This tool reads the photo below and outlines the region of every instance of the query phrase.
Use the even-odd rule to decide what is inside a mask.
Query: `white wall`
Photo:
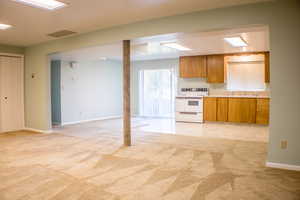
[[[108,61],[90,61],[78,62],[71,67],[69,62],[62,61],[61,70],[61,106],[62,124],[70,123],[80,121],[121,115],[122,111],[122,78],[121,63],[117,61]]]

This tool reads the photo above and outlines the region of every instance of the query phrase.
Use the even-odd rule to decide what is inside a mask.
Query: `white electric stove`
[[[182,88],[180,93],[176,98],[176,114],[175,118],[177,122],[194,122],[203,123],[203,97],[208,95],[208,88]]]

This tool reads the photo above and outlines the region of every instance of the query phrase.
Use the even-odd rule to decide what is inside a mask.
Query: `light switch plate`
[[[282,140],[281,143],[280,147],[281,145],[281,149],[287,149],[287,141],[286,140]]]

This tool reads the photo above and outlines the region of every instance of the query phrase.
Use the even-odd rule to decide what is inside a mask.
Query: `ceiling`
[[[154,36],[152,37],[139,38],[132,40],[131,51],[132,60],[148,60],[172,58],[178,58],[179,56],[192,55],[199,55],[218,54],[227,53],[246,52],[269,51],[269,31],[267,26],[259,26],[257,27],[253,27],[209,32],[187,33],[178,33]],[[69,61],[83,61],[100,60],[104,58],[115,60],[122,60],[122,42],[118,42],[113,44],[92,47],[54,54],[50,55],[51,59],[55,59]],[[224,41],[224,37],[232,37],[234,36],[241,36],[248,44],[246,48],[234,47]],[[166,42],[175,42],[191,49],[191,51],[180,51],[160,45],[160,44]]]
[[[5,44],[22,46],[26,46],[52,40],[47,34],[62,30],[70,30],[79,33],[89,32],[98,29],[150,19],[192,12],[194,11],[210,9],[237,5],[260,2],[269,0],[180,0],[120,0],[116,1],[106,0],[61,0],[69,5],[64,8],[52,11],[32,7],[20,4],[12,0],[0,0],[0,23],[13,25],[13,28],[4,31],[0,31],[0,44]]]

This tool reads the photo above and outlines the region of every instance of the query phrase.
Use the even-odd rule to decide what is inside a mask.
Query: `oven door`
[[[202,98],[200,99],[187,99],[186,103],[187,103],[185,107],[186,107],[186,112],[203,112],[203,100]]]

